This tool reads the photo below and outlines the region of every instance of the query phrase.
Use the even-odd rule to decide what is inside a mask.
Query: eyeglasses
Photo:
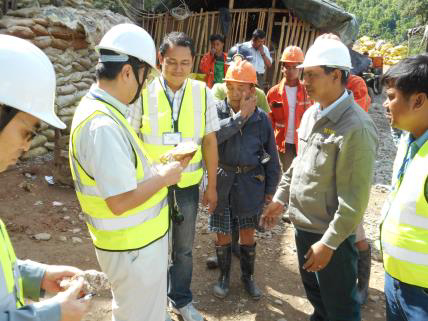
[[[34,126],[37,128],[33,129],[35,127],[33,126],[29,125],[25,120],[18,116],[17,119],[23,123],[26,127],[27,132],[26,134],[26,138],[28,142],[32,141],[34,138],[40,134],[40,125],[38,125]]]
[[[188,68],[192,66],[192,62],[190,61],[186,61],[178,62],[174,60],[171,60],[167,58],[164,61],[166,65],[167,65],[174,69],[177,69],[179,65],[182,68]]]

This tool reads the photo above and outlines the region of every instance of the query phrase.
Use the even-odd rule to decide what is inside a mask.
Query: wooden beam
[[[276,4],[276,0],[272,0],[272,8],[275,8]]]
[[[229,9],[233,9],[234,5],[234,0],[229,0]]]

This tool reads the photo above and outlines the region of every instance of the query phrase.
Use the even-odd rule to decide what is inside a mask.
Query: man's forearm
[[[108,206],[112,212],[116,215],[121,215],[127,211],[137,207],[144,203],[149,199],[162,188],[166,186],[165,179],[159,175],[156,175],[151,178],[138,184],[136,189],[131,191],[107,198],[106,201]]]
[[[217,182],[217,177],[218,157],[217,140],[215,132],[206,135],[203,139],[202,146],[202,150],[203,156],[207,170],[208,178],[208,188],[216,188]]]

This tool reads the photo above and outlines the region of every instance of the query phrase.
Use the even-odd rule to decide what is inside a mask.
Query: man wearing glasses
[[[214,100],[205,83],[188,78],[192,70],[195,53],[193,42],[184,32],[171,32],[165,36],[159,50],[158,56],[162,72],[161,76],[154,79],[142,92],[141,98],[134,106],[130,115],[130,121],[134,129],[138,131],[143,142],[144,147],[155,163],[159,161],[160,156],[180,143],[192,141],[200,147],[182,174],[182,178],[177,185],[169,187],[169,203],[173,222],[172,231],[172,261],[169,271],[169,277],[168,296],[174,312],[181,315],[185,321],[202,321],[203,317],[194,307],[192,303],[192,294],[190,287],[192,276],[192,251],[199,200],[199,184],[203,175],[202,161],[204,160],[208,175],[208,183],[203,199],[204,205],[208,205],[210,213],[215,209],[217,201],[216,180],[218,159],[216,133],[220,126]]]

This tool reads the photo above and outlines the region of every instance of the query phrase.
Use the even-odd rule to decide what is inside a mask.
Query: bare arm
[[[170,164],[162,166],[159,171],[158,174],[149,179],[138,184],[136,189],[117,195],[107,198],[106,202],[110,210],[116,215],[120,215],[131,209],[136,207],[145,202],[162,188],[175,184],[180,180],[183,167],[179,162],[174,162]]]
[[[205,193],[203,203],[209,205],[209,211],[213,212],[216,207],[217,203],[217,192],[216,188],[217,182],[218,153],[217,144],[217,140],[215,131],[204,136],[202,144],[202,151],[204,160],[206,165],[208,177],[208,184],[207,189]]]

